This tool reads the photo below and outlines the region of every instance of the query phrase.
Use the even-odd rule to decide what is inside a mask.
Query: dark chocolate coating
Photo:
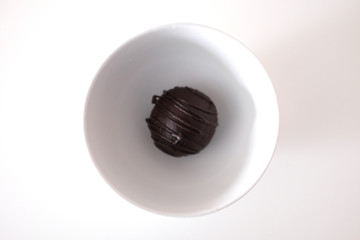
[[[151,136],[154,141],[155,146],[164,152],[172,156],[177,157],[185,156],[198,153],[209,144],[214,134],[218,123],[216,107],[210,98],[198,90],[187,87],[176,87],[166,91],[160,96],[154,95],[152,101],[155,105],[149,117],[146,121],[151,132]]]

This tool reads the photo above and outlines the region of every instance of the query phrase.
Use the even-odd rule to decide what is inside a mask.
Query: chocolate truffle
[[[154,95],[151,102],[155,105],[149,117],[146,121],[151,133],[152,138],[156,147],[162,151],[174,157],[178,157],[190,155],[198,153],[209,144],[213,136],[218,125],[217,112],[215,105],[210,98],[198,90],[187,87],[176,87],[166,91],[164,90],[161,96]]]

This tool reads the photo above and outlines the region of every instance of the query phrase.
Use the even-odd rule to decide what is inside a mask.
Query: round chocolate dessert
[[[151,102],[155,105],[149,117],[146,121],[151,132],[151,136],[156,147],[162,151],[172,156],[177,157],[185,156],[198,153],[208,145],[212,138],[218,125],[217,112],[215,105],[210,98],[198,90],[187,87],[176,87],[163,92],[161,96],[154,95]]]

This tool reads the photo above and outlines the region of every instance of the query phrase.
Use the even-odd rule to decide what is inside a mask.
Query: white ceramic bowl
[[[85,134],[88,147],[94,163],[106,181],[123,197],[134,204],[150,211],[165,215],[176,216],[194,216],[206,214],[224,208],[239,199],[251,189],[263,174],[272,156],[276,143],[279,125],[277,100],[270,80],[263,67],[253,54],[243,45],[232,37],[211,28],[189,24],[175,24],[154,29],[132,39],[115,51],[105,62],[96,76],[89,91],[85,109]],[[164,89],[169,89],[175,86],[187,86],[198,89],[210,97],[216,105],[218,111],[219,125],[211,143],[199,154],[183,158],[174,158],[163,153],[154,146],[145,119],[149,116],[153,106],[151,100],[153,95],[160,95]]]

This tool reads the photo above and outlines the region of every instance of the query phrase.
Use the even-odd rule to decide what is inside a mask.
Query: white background
[[[175,239],[360,239],[360,1],[308,0],[301,1],[269,0],[197,0],[167,1],[163,0],[103,1],[20,1],[0,0],[0,239]],[[226,32],[240,40],[251,49],[263,64],[272,79],[278,98],[280,110],[280,129],[278,145],[268,170],[253,190],[235,204],[217,213],[197,218],[169,218],[146,212],[133,206],[118,196],[102,179],[93,164],[87,151],[83,131],[83,112],[86,93],[96,72],[106,57],[122,43],[141,32],[160,25],[178,22],[198,23],[211,26]]]

